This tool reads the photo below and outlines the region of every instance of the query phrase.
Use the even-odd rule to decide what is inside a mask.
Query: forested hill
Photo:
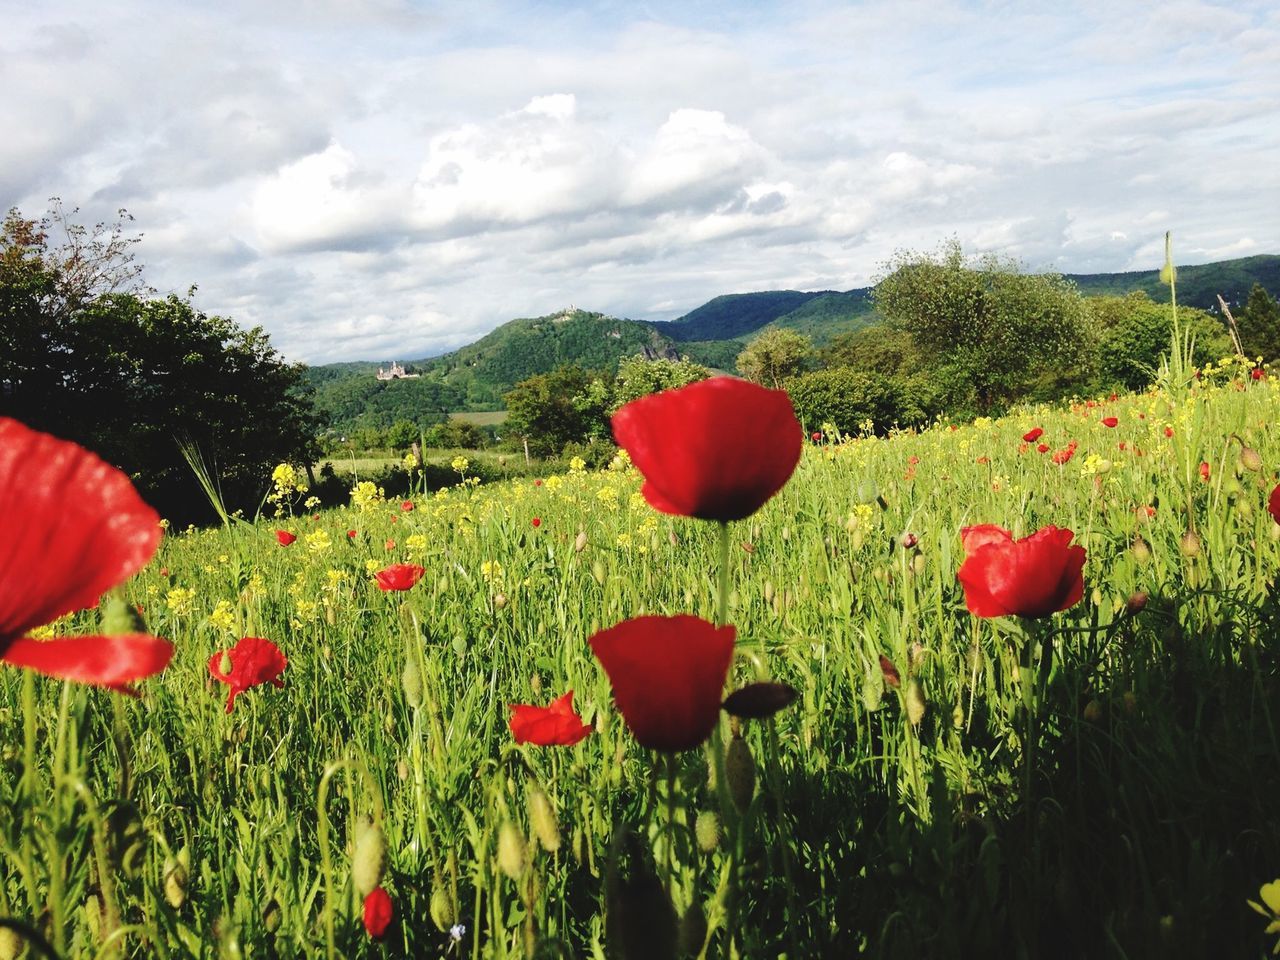
[[[358,361],[310,368],[307,378],[317,389],[317,402],[329,423],[336,426],[356,421],[384,427],[398,419],[421,419],[422,413],[500,408],[503,395],[521,380],[570,362],[586,369],[615,370],[620,359],[648,350],[653,355],[683,355],[711,367],[732,371],[737,353],[764,328],[786,327],[809,336],[816,346],[877,321],[869,287],[844,291],[774,291],[721,295],[673,321],[640,321],[573,309],[542,317],[516,319],[502,325],[474,343],[435,358],[403,361],[420,379],[388,383],[375,380],[376,362]],[[1243,303],[1255,282],[1273,293],[1280,292],[1280,255],[1262,255],[1178,268],[1179,302],[1216,312],[1219,292],[1234,307]],[[1085,295],[1115,294],[1141,289],[1160,302],[1168,298],[1155,269],[1149,271],[1067,275]]]

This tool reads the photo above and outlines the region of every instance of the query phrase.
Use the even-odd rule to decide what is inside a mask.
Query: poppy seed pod
[[[735,736],[730,740],[725,757],[725,771],[726,783],[731,800],[740,813],[745,813],[754,795],[756,775],[755,765],[748,746],[741,736]]]
[[[360,818],[357,822],[354,831],[352,859],[352,880],[358,895],[363,899],[379,886],[384,876],[386,864],[386,843],[385,836],[380,825],[374,823],[367,818]]]

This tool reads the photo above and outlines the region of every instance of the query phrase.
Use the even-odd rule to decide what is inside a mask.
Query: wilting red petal
[[[388,566],[374,575],[379,588],[385,592],[390,591],[404,591],[412,588],[425,573],[425,569],[420,565],[404,563],[399,563]]]
[[[508,723],[517,744],[532,743],[539,746],[570,746],[579,742],[592,732],[592,727],[583,723],[572,707],[573,691],[569,690],[546,707],[518,704],[509,705],[512,714]]]
[[[0,659],[12,666],[29,668],[49,677],[113,688],[157,674],[165,668],[173,654],[173,645],[167,640],[143,634],[77,636],[45,640],[21,637],[11,643]]]
[[[390,925],[393,918],[394,909],[392,901],[388,893],[381,887],[377,887],[366,896],[363,905],[363,923],[369,936],[374,939],[381,939]]]
[[[275,532],[276,539],[281,546],[288,546],[295,542],[297,537],[289,531],[278,529]]]
[[[725,683],[733,653],[735,630],[732,626],[717,627],[707,621],[688,615],[669,616],[642,616],[628,620],[593,635],[589,643],[609,678],[618,708],[637,741],[649,748],[671,752],[694,748],[707,739],[717,722]]]
[[[979,541],[972,537],[965,543],[967,557],[956,575],[965,591],[966,606],[973,615],[981,617],[1016,615],[1027,617],[1043,617],[1068,608],[1078,602],[1083,596],[1082,570],[1085,559],[1085,548],[1071,544],[1074,535],[1071,531],[1050,525],[1021,540],[992,538]]]
[[[211,676],[229,686],[226,712],[231,713],[236,697],[253,687],[268,682],[279,688],[285,686],[279,676],[287,666],[288,660],[273,642],[264,638],[247,637],[240,639],[231,650],[214,652],[207,664]],[[231,668],[229,672],[223,672],[219,664],[224,656],[229,657]]]
[[[1277,485],[1270,494],[1268,504],[1268,510],[1272,516],[1276,523],[1280,523],[1280,485]]]
[[[142,501],[126,475],[78,445],[30,429],[15,420],[0,417],[0,652],[25,632],[73,611],[93,606],[104,592],[128,578],[148,562],[161,540],[158,514]]]
[[[804,436],[785,391],[769,390],[744,380],[723,376],[644,397],[627,404],[612,417],[614,436],[646,479],[641,491],[651,506],[662,512],[728,522],[750,516],[785,485],[799,460]]]
[[[885,654],[879,654],[879,662],[884,680],[891,687],[895,689],[900,688],[900,674],[893,662]]]

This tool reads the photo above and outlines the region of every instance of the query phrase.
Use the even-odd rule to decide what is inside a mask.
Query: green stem
[[[729,589],[729,576],[730,530],[727,522],[721,522],[719,526],[719,557],[718,580],[717,614],[716,625],[723,626],[727,624]]]

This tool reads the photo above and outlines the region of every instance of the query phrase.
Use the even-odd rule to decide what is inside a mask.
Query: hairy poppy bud
[[[598,584],[603,585],[606,578],[606,570],[598,558],[592,562],[591,571],[594,578]]]
[[[907,716],[910,725],[914,727],[920,725],[926,711],[927,703],[923,687],[918,680],[913,679],[908,682],[904,696]]]
[[[179,852],[176,857],[172,856],[166,857],[163,870],[163,890],[165,898],[169,905],[176,910],[181,908],[186,898],[189,880],[190,860],[188,849],[184,846]]]
[[[710,853],[718,847],[720,840],[720,825],[719,816],[714,811],[704,810],[699,813],[695,821],[695,836],[699,850],[705,853]]]
[[[726,782],[731,799],[739,812],[745,812],[749,806],[754,794],[756,775],[755,765],[748,746],[741,736],[733,736],[726,751],[725,762],[725,770]]]
[[[372,822],[366,818],[361,818],[355,825],[352,858],[352,874],[353,884],[360,898],[366,898],[381,882],[386,868],[386,840],[381,826]]]
[[[5,927],[0,929],[0,960],[15,960],[22,952],[25,945],[21,936],[13,929]]]
[[[1131,616],[1135,615],[1144,609],[1148,601],[1148,594],[1141,591],[1137,591],[1131,595],[1126,603],[1126,612]]]
[[[554,808],[547,794],[539,787],[535,786],[530,791],[528,799],[530,821],[539,844],[548,852],[553,853],[559,849],[560,844],[559,825]]]
[[[1151,558],[1151,552],[1149,547],[1145,540],[1139,536],[1135,536],[1130,548],[1131,553],[1140,564],[1144,564]]]
[[[683,956],[695,957],[700,954],[708,933],[708,925],[700,904],[692,902],[681,917],[678,933],[679,954]]]
[[[1193,530],[1187,530],[1180,539],[1179,544],[1180,550],[1185,557],[1190,558],[1195,558],[1201,553],[1202,545],[1199,537]]]
[[[440,932],[447,932],[456,922],[456,912],[451,896],[438,876],[432,886],[429,910],[432,921]]]
[[[1102,718],[1102,706],[1098,700],[1092,699],[1086,705],[1083,712],[1083,716],[1086,721],[1090,723],[1098,723]]]
[[[417,660],[412,651],[408,650],[401,678],[401,682],[406,701],[410,707],[417,708],[421,706],[423,701],[423,683]]]
[[[760,719],[769,717],[791,704],[799,694],[793,687],[786,683],[761,681],[749,684],[729,695],[724,701],[723,706],[724,710],[733,716],[741,718]]]
[[[512,880],[518,880],[525,871],[527,852],[525,838],[517,826],[509,820],[504,820],[499,829],[497,855],[498,865],[503,874]]]
[[[1247,446],[1243,446],[1239,455],[1239,463],[1246,469],[1252,472],[1257,472],[1261,470],[1263,465],[1261,457],[1256,450]]]
[[[504,609],[508,602],[508,599],[506,595],[502,593],[496,593],[493,598],[493,604],[496,609]]]

